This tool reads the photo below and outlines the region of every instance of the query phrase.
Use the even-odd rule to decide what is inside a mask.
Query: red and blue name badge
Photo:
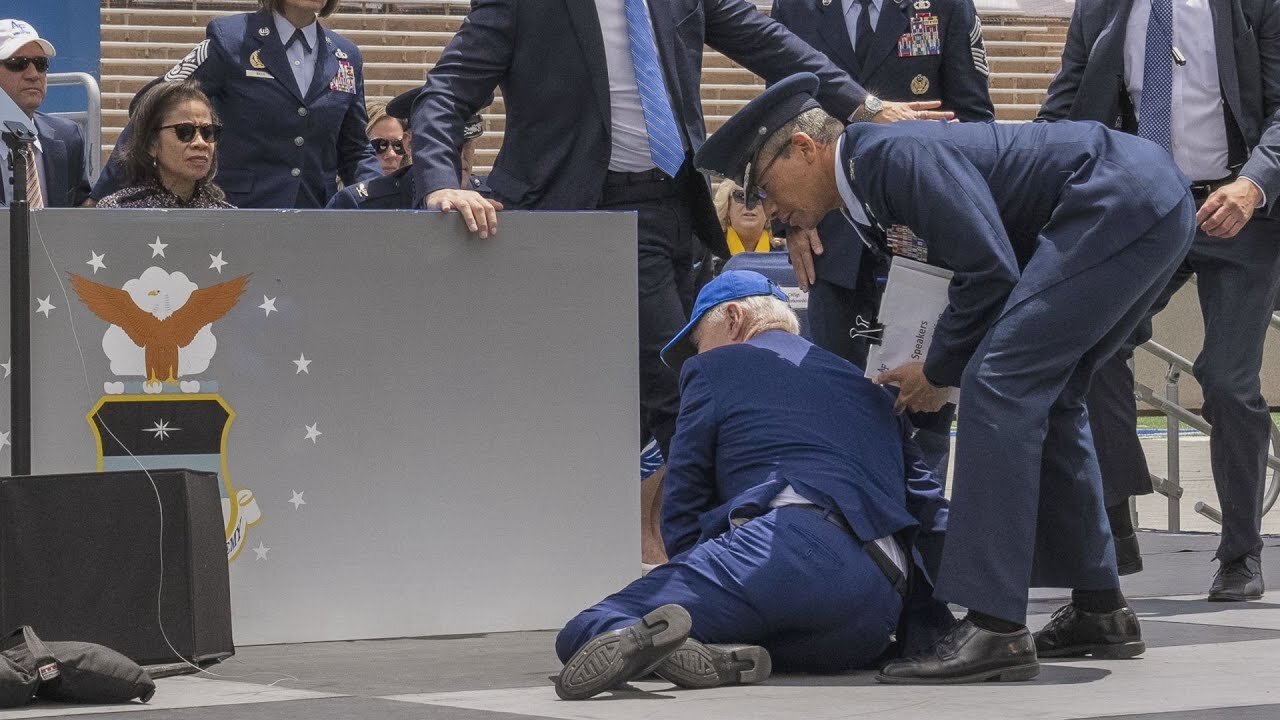
[[[356,90],[355,70],[349,60],[339,59],[339,70],[330,83],[330,90],[334,91],[354,94]]]
[[[898,43],[898,57],[909,57],[939,55],[941,51],[941,46],[938,16],[928,12],[921,12],[915,14],[910,21],[910,31],[900,36]]]

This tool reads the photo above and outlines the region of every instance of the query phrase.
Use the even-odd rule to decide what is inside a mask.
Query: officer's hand
[[[1206,200],[1196,215],[1196,222],[1205,233],[1213,237],[1230,238],[1236,235],[1250,219],[1263,196],[1258,186],[1246,178],[1241,177],[1213,192]]]
[[[816,280],[813,256],[823,254],[823,245],[815,229],[802,229],[795,226],[787,229],[787,240],[786,244],[791,264],[796,275],[799,288],[804,292],[808,292]]]
[[[449,188],[444,188],[428,194],[424,200],[425,208],[448,212],[456,210],[461,214],[470,232],[477,233],[481,239],[496,235],[497,225],[496,212],[504,208],[500,202],[485,198],[475,191]]]
[[[900,389],[895,405],[895,412],[900,413],[905,411],[920,412],[937,412],[947,403],[950,393],[950,388],[938,388],[933,386],[924,375],[922,362],[911,362],[879,374],[873,381],[878,384],[897,384]]]
[[[896,102],[892,101],[884,101],[882,110],[874,116],[873,121],[879,123],[890,123],[902,120],[953,120],[955,116],[954,112],[941,110],[941,101]]]

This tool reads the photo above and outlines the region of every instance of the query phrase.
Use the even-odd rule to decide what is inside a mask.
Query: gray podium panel
[[[351,212],[46,210],[35,214],[32,244],[33,473],[187,466],[222,473],[236,643],[288,642],[552,628],[633,577],[638,569],[638,469],[635,218],[629,213],[503,213],[499,235],[486,241],[468,237],[458,216],[431,213]],[[0,358],[9,361],[8,292],[0,294]],[[0,277],[8,278],[8,216],[0,211]],[[0,432],[9,432],[9,378],[0,380]],[[9,468],[10,447],[1,447],[0,471]]]

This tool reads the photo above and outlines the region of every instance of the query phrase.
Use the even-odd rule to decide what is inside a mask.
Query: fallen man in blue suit
[[[883,657],[926,647],[955,622],[947,608],[933,598],[926,568],[937,565],[948,511],[942,490],[920,458],[905,420],[894,415],[892,395],[868,381],[853,364],[798,337],[798,322],[783,291],[757,272],[727,271],[700,291],[689,323],[663,351],[663,361],[681,369],[681,406],[671,447],[662,511],[662,533],[670,561],[573,618],[559,634],[555,647],[565,666],[555,685],[564,699],[584,699],[654,671],[679,686],[693,688],[764,681],[773,666],[790,671],[832,673],[871,665]]]

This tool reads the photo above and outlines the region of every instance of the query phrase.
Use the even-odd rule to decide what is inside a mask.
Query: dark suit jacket
[[[1276,201],[1280,194],[1280,69],[1280,0],[1209,0],[1230,149],[1230,162],[1265,191],[1268,206],[1258,211],[1277,218]],[[1117,129],[1136,133],[1137,124],[1124,79],[1124,44],[1132,0],[1077,0],[1063,53],[1061,69],[1052,82],[1038,117],[1045,120],[1074,119],[1096,120]]]
[[[362,62],[357,45],[335,32],[318,26],[315,75],[307,93],[300,93],[270,13],[262,11],[217,18],[207,26],[207,38],[163,77],[167,81],[196,80],[207,95],[226,130],[217,147],[219,169],[215,181],[225,192],[229,203],[241,208],[322,208],[335,193],[339,176],[346,185],[381,176],[381,170],[367,139]],[[105,168],[93,192],[98,199],[124,186],[123,168],[113,161]],[[349,71],[353,78],[350,90],[340,87],[339,76]]]
[[[840,167],[872,219],[884,227],[902,223],[928,242],[928,262],[956,272],[949,290],[949,304],[939,320],[925,363],[925,375],[936,385],[959,386],[961,375],[974,351],[1002,311],[1048,287],[1099,264],[1133,242],[1189,196],[1189,183],[1164,149],[1152,142],[1108,129],[1095,122],[1069,122],[1013,124],[906,121],[889,125],[855,123],[846,128]],[[1170,238],[1168,253],[1184,252],[1183,238]],[[1163,254],[1151,262],[1168,262]]]
[[[41,161],[47,196],[44,203],[48,207],[78,207],[89,196],[89,184],[85,159],[85,145],[83,135],[78,124],[72,121],[37,112],[34,119],[41,147]],[[0,183],[0,201],[7,201],[8,188]]]
[[[422,195],[458,184],[463,123],[486,103],[495,86],[501,86],[506,109],[505,140],[488,180],[494,196],[508,208],[573,210],[598,207],[610,157],[610,101],[603,39],[594,0],[474,0],[470,13],[429,74],[413,113],[416,187]],[[819,99],[837,117],[849,117],[866,93],[822,56],[745,0],[650,0],[649,5],[659,52],[678,123],[689,146],[696,151],[705,138],[700,86],[704,44],[712,46],[770,81],[798,72],[814,71],[823,81]],[[707,184],[699,179],[694,198],[695,232],[711,247],[728,257]]]
[[[911,0],[884,0],[876,25],[874,42],[864,68],[857,64],[844,18],[842,0],[774,0],[771,16],[822,53],[881,99],[898,101],[939,100],[962,121],[991,121],[994,117],[989,87],[985,46],[972,0],[931,0],[929,9],[918,11]],[[859,282],[860,263],[874,259],[865,255],[861,239],[840,213],[832,213],[817,228],[824,245],[824,253],[815,257],[815,269],[821,279],[848,288],[869,284],[869,273]],[[941,46],[939,54],[901,57],[898,51],[898,37],[910,32],[912,16],[919,11],[937,16]],[[867,297],[879,296],[876,287],[864,287]],[[925,78],[923,85],[916,78]]]
[[[946,528],[947,506],[941,488],[920,458],[908,424],[893,412],[893,399],[884,388],[874,385],[853,364],[785,331],[767,331],[744,343],[723,347],[694,356],[683,364],[681,376],[681,406],[664,485],[662,532],[668,552],[672,557],[728,530],[730,517],[749,517],[767,512],[770,501],[788,484],[815,504],[841,512],[860,539],[869,540],[908,530],[942,534]]]

